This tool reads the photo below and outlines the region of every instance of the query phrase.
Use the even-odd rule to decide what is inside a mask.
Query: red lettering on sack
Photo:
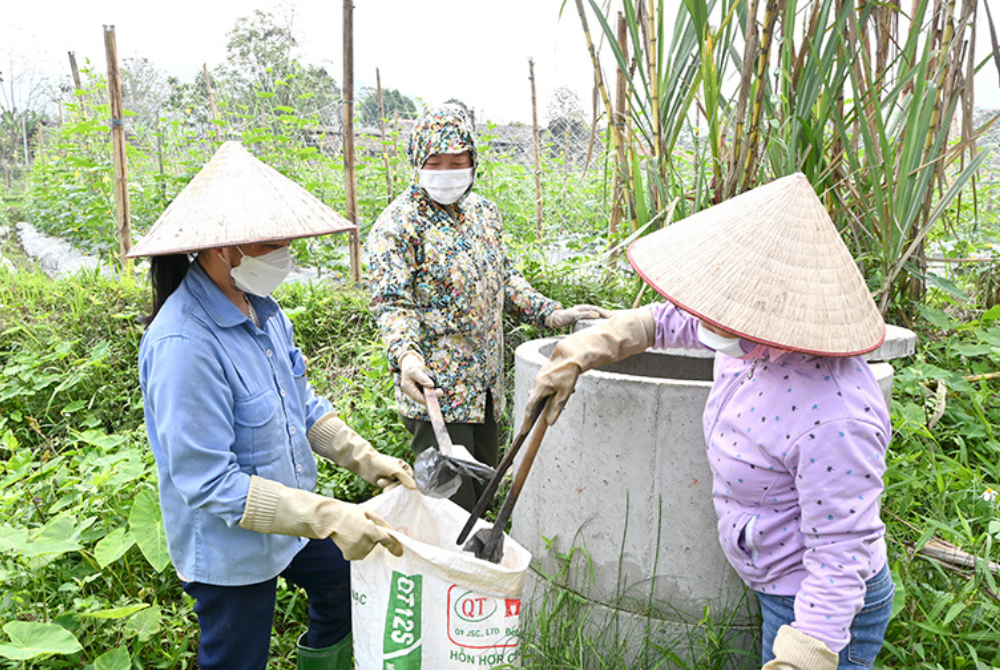
[[[506,606],[505,617],[518,616],[520,615],[521,599],[511,599],[507,598],[506,601]]]
[[[448,588],[446,616],[447,634],[450,642],[460,648],[471,650],[490,650],[501,651],[505,649],[517,650],[518,639],[510,637],[498,640],[491,644],[487,638],[500,634],[501,629],[496,627],[482,628],[486,619],[497,611],[498,604],[494,604],[491,612],[486,611],[490,599],[481,597],[456,584]],[[474,623],[468,628],[470,621],[456,621],[453,616],[464,617],[468,611],[482,611],[484,619]],[[520,611],[520,599],[506,599],[508,617],[512,603],[516,603],[516,612]],[[469,637],[469,640],[460,640],[461,637]],[[482,644],[475,644],[478,640]]]

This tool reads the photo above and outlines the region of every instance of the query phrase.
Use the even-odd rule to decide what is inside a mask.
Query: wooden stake
[[[219,124],[220,119],[215,101],[209,73],[207,67],[207,63],[203,63],[203,73],[211,109],[215,123],[215,133],[214,131],[216,142],[221,142],[221,127]]]
[[[26,170],[30,172],[30,156],[26,126],[26,115],[22,115],[22,132],[23,150]],[[28,184],[26,179],[25,183],[26,189]]]
[[[75,57],[75,52],[70,51],[68,54],[75,90],[81,92],[83,89],[81,82],[79,71]],[[86,111],[83,96],[76,96],[78,101],[81,116],[86,116]]]
[[[355,171],[353,114],[353,4],[352,0],[343,0],[343,48],[344,70],[343,107],[343,149],[345,170],[347,218],[353,223],[357,224],[357,201]],[[356,228],[350,232],[350,250],[351,280],[359,283],[361,279],[360,262],[360,233]]]
[[[540,242],[544,236],[543,209],[543,194],[541,180],[540,153],[540,141],[537,118],[537,109],[535,79],[533,65],[533,60],[529,58],[529,77],[531,88],[533,134],[536,201],[537,233],[537,238]]]
[[[384,105],[379,69],[376,67],[377,90],[378,96],[380,127],[380,138],[382,146],[382,153],[385,173],[387,192],[387,202],[391,202],[393,197],[392,179],[390,163],[387,151]]]
[[[108,83],[110,102],[111,119],[110,119],[113,143],[114,177],[118,233],[123,267],[130,270],[131,261],[126,259],[125,255],[131,248],[130,213],[128,187],[128,172],[122,104],[122,95],[114,25],[104,25],[104,33],[108,72]]]
[[[157,112],[157,132],[156,136],[157,140],[157,156],[160,179],[159,180],[160,195],[163,202],[166,203],[166,187],[165,170],[163,152],[163,136],[160,109]]]

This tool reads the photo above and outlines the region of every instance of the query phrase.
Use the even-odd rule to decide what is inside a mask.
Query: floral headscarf
[[[439,153],[458,154],[468,151],[471,155],[473,168],[477,167],[478,160],[472,123],[466,111],[457,105],[445,105],[437,108],[428,108],[423,111],[413,126],[408,145],[408,157],[413,168],[420,169],[431,155]]]

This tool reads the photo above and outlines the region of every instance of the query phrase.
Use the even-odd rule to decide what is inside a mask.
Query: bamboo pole
[[[114,180],[119,246],[126,277],[130,275],[131,260],[124,257],[131,248],[130,211],[128,188],[128,172],[122,104],[122,95],[116,41],[115,29],[113,25],[104,25],[104,34],[108,73],[108,84],[110,104],[114,167]]]
[[[740,174],[747,159],[748,144],[745,140],[744,135],[748,103],[753,81],[752,75],[758,48],[758,36],[756,15],[758,6],[758,0],[752,0],[746,22],[746,36],[743,59],[741,67],[740,85],[737,99],[735,117],[735,127],[733,133],[733,146],[724,197],[728,199],[734,196],[741,180]]]
[[[216,142],[222,143],[219,113],[214,99],[214,95],[210,77],[207,67],[207,63],[203,63],[203,73],[208,96],[213,117],[215,129],[214,131]]]
[[[662,134],[662,125],[660,116],[659,85],[659,60],[656,19],[656,0],[648,0],[647,18],[648,28],[647,63],[654,125],[653,132],[653,152],[656,163],[656,172],[661,181],[665,181],[665,164],[663,160],[662,151],[664,144]],[[653,189],[655,206],[658,211],[662,210],[663,206],[660,184],[655,184]]]
[[[69,50],[68,54],[75,88],[78,91],[82,89],[81,81],[77,64],[75,57],[75,52]]]
[[[535,78],[533,60],[529,57],[529,78],[531,90],[534,161],[534,169],[536,200],[536,218],[537,240],[542,241],[544,234],[543,211],[543,194],[541,180],[540,151],[540,141],[537,117],[537,108]]]
[[[75,52],[69,50],[68,54],[75,90],[81,93],[83,89],[80,76],[79,71],[75,57]],[[79,103],[79,108],[81,116],[86,116],[86,111],[83,96],[77,96]]]
[[[765,5],[764,18],[758,54],[756,85],[758,86],[752,108],[751,124],[749,128],[747,140],[748,145],[748,155],[747,166],[744,174],[746,181],[745,186],[751,187],[755,186],[752,182],[758,158],[758,144],[764,97],[767,89],[768,79],[767,75],[775,24],[778,17],[783,11],[785,4],[782,0],[767,0]]]
[[[385,116],[384,104],[380,76],[380,71],[376,67],[377,92],[378,96],[380,127],[380,139],[382,147],[382,154],[385,173],[387,193],[387,202],[391,202],[393,197],[393,189],[391,169],[387,147]]]
[[[624,144],[625,140],[622,135],[622,131],[615,123],[615,115],[604,81],[597,53],[592,40],[582,1],[576,0],[576,5],[586,39],[588,50],[594,70],[595,86],[599,92],[609,121],[608,131],[611,136],[616,155],[619,160],[618,169],[620,170],[624,194],[633,194],[634,190],[631,181],[628,152]],[[632,219],[634,229],[636,220]]]
[[[157,157],[159,173],[160,178],[159,183],[160,197],[165,204],[167,199],[166,192],[165,165],[164,166],[163,145],[162,117],[159,109],[157,112]]]
[[[586,39],[588,50],[594,70],[595,83],[600,93],[609,120],[614,118],[610,100],[604,82],[599,60],[591,36],[583,5],[581,0],[576,0],[576,5]],[[623,140],[618,128],[612,122],[609,127],[616,153],[624,160],[624,152],[622,148]]]
[[[617,234],[623,215],[623,203],[624,197],[622,180],[620,171],[615,171],[612,189],[612,203],[609,222],[609,238],[613,238]],[[616,71],[616,89],[615,112],[611,122],[618,127],[623,128],[625,121],[626,87],[625,74],[619,66]],[[617,12],[617,40],[625,60],[627,61],[628,38],[626,21],[623,12]],[[614,249],[609,260],[613,266],[617,260],[618,253]]]
[[[941,132],[947,133],[948,128],[942,127],[943,110],[948,107],[952,91],[950,89],[953,69],[959,60],[952,55],[952,44],[955,33],[955,24],[956,4],[955,0],[947,0],[942,7],[941,20],[943,24],[939,52],[940,61],[936,62],[934,75],[937,85],[937,90],[930,124],[925,141],[925,151],[929,151],[934,141]],[[945,165],[941,162],[936,171],[939,175],[943,175]],[[943,144],[947,145],[947,137]],[[932,194],[928,190],[928,198]],[[929,72],[928,79],[932,78]]]
[[[343,48],[344,70],[343,105],[343,153],[344,157],[347,218],[357,226],[357,202],[355,169],[353,111],[353,90],[354,86],[353,63],[353,0],[343,0]],[[349,232],[350,264],[351,280],[359,283],[361,279],[360,262],[360,231],[356,228]]]
[[[30,154],[28,144],[28,139],[26,125],[26,115],[22,115],[21,121],[22,129],[22,143],[26,170],[30,172]],[[24,185],[27,187],[27,180]]]

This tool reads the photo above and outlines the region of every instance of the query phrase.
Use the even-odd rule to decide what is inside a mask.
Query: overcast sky
[[[559,13],[564,0],[355,0],[354,19],[355,87],[375,86],[375,69],[380,68],[382,85],[437,105],[454,96],[474,108],[478,118],[498,122],[531,121],[531,105],[527,59],[534,58],[540,118],[543,124],[553,91],[563,86],[575,91],[589,115],[593,75],[574,0],[567,0],[562,18]],[[10,54],[17,54],[14,71],[34,70],[68,78],[67,51],[74,51],[81,66],[86,58],[100,71],[106,70],[103,40],[103,24],[115,24],[119,57],[146,57],[158,68],[189,82],[206,62],[210,68],[225,60],[226,35],[240,18],[259,8],[283,17],[291,15],[302,61],[326,66],[339,84],[343,79],[342,50],[342,2],[327,0],[176,0],[164,3],[111,0],[11,0],[0,14],[0,72],[11,72]],[[977,79],[976,103],[982,107],[1000,107],[1000,81],[995,68],[988,66]],[[977,37],[980,55],[988,53],[989,35],[983,20]],[[596,38],[601,28],[592,20],[591,29]],[[680,0],[666,0],[667,7],[676,7]]]
[[[576,91],[589,112],[592,72],[580,23],[572,0],[563,19],[559,15],[561,0],[356,0],[354,11],[355,88],[375,84],[378,67],[384,88],[393,88],[434,105],[456,97],[477,110],[477,117],[500,122],[532,120],[528,60],[534,58],[540,115],[544,115],[553,91],[562,86]],[[33,54],[32,62],[14,63],[23,71],[33,63],[39,69],[68,77],[68,51],[74,51],[81,66],[86,57],[98,70],[106,70],[102,25],[114,24],[120,58],[146,57],[157,67],[189,82],[207,61],[210,68],[225,60],[226,36],[241,16],[249,16],[255,7],[292,19],[302,61],[325,65],[338,83],[343,82],[342,3],[335,0],[174,0],[164,3],[111,0],[55,0],[56,9],[47,1],[8,2],[0,16],[0,71],[10,71],[9,50]]]

